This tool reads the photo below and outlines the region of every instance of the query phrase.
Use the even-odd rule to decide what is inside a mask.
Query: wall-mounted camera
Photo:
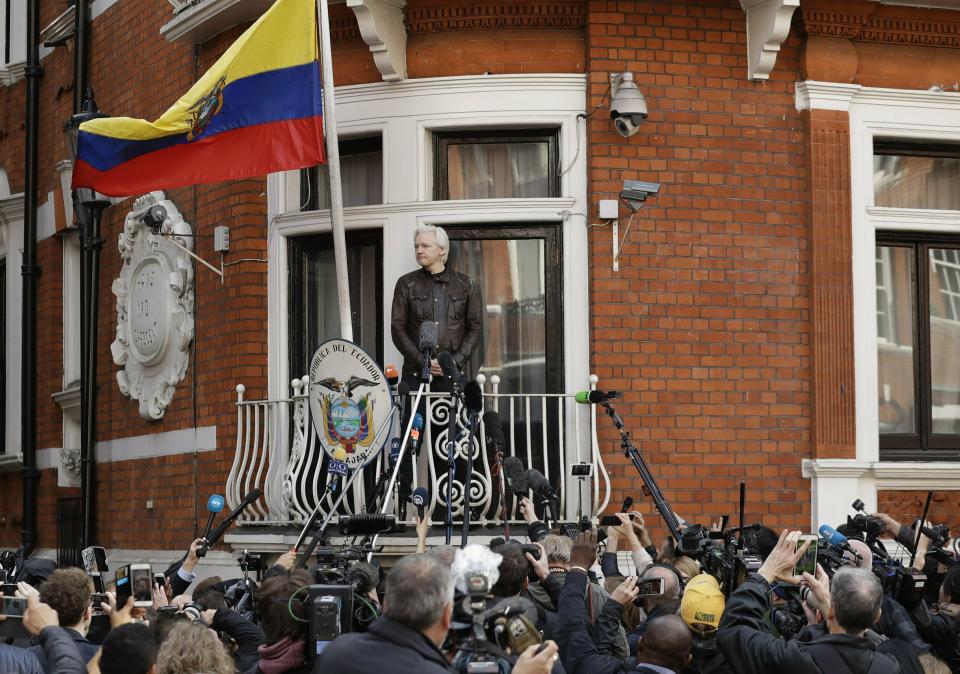
[[[630,137],[638,131],[641,123],[648,116],[647,105],[644,97],[634,81],[632,73],[628,72],[610,74],[611,86],[611,98],[610,115],[614,122],[617,132],[624,137]]]
[[[644,202],[650,196],[656,196],[659,192],[662,184],[658,183],[626,180],[620,195],[621,199],[637,202]]]
[[[155,234],[159,234],[162,226],[167,217],[167,210],[161,205],[153,205],[143,214],[142,218],[145,225]]]
[[[570,464],[569,468],[571,477],[582,478],[590,477],[592,474],[592,464],[588,463],[578,463],[576,464]]]

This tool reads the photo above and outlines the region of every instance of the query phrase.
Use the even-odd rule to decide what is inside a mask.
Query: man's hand
[[[540,645],[531,645],[521,654],[513,668],[513,674],[549,674],[558,657],[558,646],[554,641],[549,640]]]
[[[538,520],[534,506],[528,498],[522,497],[519,503],[519,508],[524,520],[528,524]]]
[[[111,628],[115,628],[127,623],[133,622],[134,600],[132,596],[128,597],[125,606],[117,608],[116,604],[116,600],[112,593],[107,593],[110,603],[109,615],[111,624]]]
[[[570,555],[570,563],[572,567],[580,567],[586,571],[596,563],[597,545],[597,538],[595,529],[583,532],[576,538],[573,544]]]
[[[416,551],[419,553],[425,552],[427,548],[426,541],[430,526],[430,517],[425,514],[425,515],[422,521],[418,515],[414,515],[417,537],[417,544]]]
[[[631,519],[629,515],[624,513],[616,513],[615,515],[621,524],[614,529],[629,542],[631,546],[639,546],[640,542],[637,534],[635,530]]]
[[[885,532],[895,538],[899,535],[902,528],[901,524],[886,513],[880,513],[878,512],[873,515],[884,524]]]
[[[215,615],[216,615],[217,609],[207,609],[201,612],[201,617],[204,623],[208,626],[212,626]]]
[[[801,579],[793,574],[797,563],[802,557],[807,548],[813,541],[806,541],[798,550],[796,545],[802,532],[798,531],[789,532],[785,529],[781,534],[777,544],[758,571],[759,575],[765,578],[771,584],[778,580],[791,584],[798,584]]]
[[[611,594],[611,598],[624,607],[629,606],[639,594],[639,590],[637,587],[637,576],[628,576]]]
[[[437,359],[431,359],[430,364],[430,374],[434,376],[443,376],[443,371]]]
[[[802,577],[803,582],[810,588],[816,608],[822,616],[827,617],[830,613],[831,605],[829,583],[829,578],[821,566],[818,563],[815,577],[805,572]]]
[[[544,547],[539,543],[534,543],[540,551],[540,556],[539,560],[535,559],[530,552],[524,553],[526,558],[530,564],[538,578],[542,581],[549,575],[549,564]]]
[[[21,597],[28,598],[32,595],[39,598],[39,591],[27,582],[22,581],[17,583],[18,593]]]
[[[40,602],[38,594],[31,594],[27,596],[28,607],[23,616],[22,623],[25,629],[33,635],[38,635],[41,631],[47,627],[54,627],[59,626],[59,621],[57,611],[45,603]]]
[[[153,584],[153,608],[156,609],[162,607],[168,606],[169,602],[164,589],[156,583]]]
[[[188,573],[192,573],[199,560],[198,551],[203,545],[203,538],[197,538],[191,543],[187,557],[182,564],[182,568]]]
[[[289,572],[293,569],[294,564],[296,560],[297,553],[292,549],[287,552],[283,553],[277,560],[276,564],[280,566]]]

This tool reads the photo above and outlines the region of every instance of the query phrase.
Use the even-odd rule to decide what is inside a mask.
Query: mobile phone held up
[[[653,596],[663,595],[665,586],[663,578],[649,578],[647,579],[638,580],[636,587],[639,591],[638,597]]]
[[[599,525],[604,527],[613,526],[615,527],[620,525],[621,523],[620,519],[615,515],[603,515],[599,521]]]
[[[794,576],[800,576],[804,573],[808,573],[814,576],[816,575],[817,564],[818,538],[817,534],[802,534],[797,541],[797,550],[803,547],[806,542],[810,540],[810,545],[796,564],[794,572]]]
[[[8,618],[22,618],[27,609],[27,598],[4,595],[0,600],[2,603],[2,615]]]
[[[123,567],[118,568],[115,580],[117,605],[119,609],[125,605],[129,597],[133,595],[135,607],[151,607],[153,603],[152,587],[153,577],[151,566],[147,564],[130,564]]]

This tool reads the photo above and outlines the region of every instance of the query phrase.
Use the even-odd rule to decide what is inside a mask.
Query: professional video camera
[[[520,597],[499,598],[491,597],[489,593],[499,578],[499,567],[502,556],[481,545],[469,545],[457,552],[452,568],[456,589],[465,595],[462,606],[463,614],[470,617],[470,623],[455,623],[455,629],[459,627],[453,666],[460,672],[471,674],[494,674],[511,671],[514,658],[508,653],[519,654],[529,646],[541,643],[542,639],[535,626],[536,610],[531,601]]]
[[[677,553],[697,559],[704,571],[717,579],[721,589],[727,597],[752,573],[758,570],[763,563],[759,556],[742,547],[729,530],[725,532],[712,532],[701,525],[689,525],[683,532],[677,546]]]

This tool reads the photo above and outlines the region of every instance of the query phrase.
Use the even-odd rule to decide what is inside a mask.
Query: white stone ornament
[[[111,288],[117,299],[117,335],[111,346],[114,363],[123,367],[116,374],[121,393],[139,401],[139,414],[148,421],[161,419],[188,367],[191,344],[194,336],[194,289],[192,260],[163,235],[169,236],[186,249],[193,249],[192,230],[173,202],[167,199],[163,192],[156,191],[136,199],[117,241],[123,265]],[[144,221],[144,216],[153,208],[152,214],[163,216],[156,234]]]

